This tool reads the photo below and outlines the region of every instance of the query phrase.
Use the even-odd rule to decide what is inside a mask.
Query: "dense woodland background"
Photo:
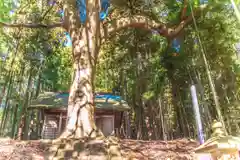
[[[200,112],[206,138],[210,137],[211,129],[211,122],[215,119],[224,122],[228,133],[233,135],[240,134],[240,123],[239,119],[240,109],[239,101],[240,63],[239,54],[237,45],[240,41],[240,26],[231,3],[226,1],[216,2],[209,1],[211,7],[196,16],[196,24],[193,22],[189,25],[176,37],[180,43],[180,49],[177,53],[172,47],[173,39],[166,39],[151,31],[136,29],[128,29],[117,33],[108,40],[102,47],[97,69],[95,91],[106,91],[110,92],[116,88],[132,108],[131,113],[131,122],[132,138],[148,140],[159,139],[167,140],[184,137],[196,138],[197,132],[189,86],[196,85],[200,108]],[[8,28],[1,27],[0,32],[0,53],[1,57],[0,66],[0,98],[1,110],[0,114],[1,122],[0,126],[1,136],[9,136],[16,139],[21,126],[30,126],[30,114],[27,110],[31,100],[37,97],[40,92],[48,91],[63,92],[68,91],[72,81],[71,48],[65,32],[61,29],[48,30],[44,28],[28,29],[20,27]],[[28,20],[33,22],[61,21],[61,5],[50,1],[41,1],[23,0],[19,3],[13,3],[9,0],[0,0],[0,21],[5,22],[13,21],[19,23]],[[110,6],[120,15],[124,13],[130,16],[141,12],[154,19],[160,20],[173,26],[181,21],[181,14],[184,7],[183,1],[164,0],[145,2],[136,0],[127,2],[123,1]],[[188,5],[187,14],[191,14],[191,7],[195,8],[199,6],[199,1],[192,1],[191,5]],[[116,17],[119,15],[111,15]]]

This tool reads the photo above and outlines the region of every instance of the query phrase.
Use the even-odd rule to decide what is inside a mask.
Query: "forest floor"
[[[200,145],[196,142],[191,140],[185,139],[181,139],[170,141],[141,141],[124,139],[120,141],[121,149],[122,154],[125,159],[129,158],[130,155],[131,159],[140,160],[162,160],[160,159],[167,160],[189,160],[193,159],[193,149]],[[40,140],[32,141],[19,141],[8,139],[0,139],[0,160],[44,160],[45,149]]]

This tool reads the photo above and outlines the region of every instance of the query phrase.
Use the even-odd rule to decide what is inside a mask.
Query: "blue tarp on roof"
[[[37,99],[33,100],[31,104],[31,107],[41,107],[50,108],[67,107],[68,105],[68,103],[69,93],[60,93],[50,92],[47,92],[40,94]],[[129,110],[130,108],[127,103],[127,102],[122,99],[121,96],[115,95],[108,93],[97,93],[93,96],[95,96],[94,100],[96,107],[96,108],[101,109],[121,110]]]
[[[95,95],[95,99],[101,99],[112,100],[119,101],[124,100],[120,97],[122,96],[114,95],[109,93],[103,94],[96,93]],[[69,97],[69,93],[57,93],[56,96],[56,98],[60,98]]]

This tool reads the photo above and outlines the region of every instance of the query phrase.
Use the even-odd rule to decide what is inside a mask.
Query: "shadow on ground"
[[[120,144],[121,150],[122,155],[125,160],[157,160],[161,159],[172,160],[193,160],[193,149],[199,145],[197,142],[186,139],[181,139],[170,141],[143,141],[131,140],[123,139],[125,140],[120,140]],[[17,141],[9,139],[0,139],[0,160],[44,160],[48,151],[46,149],[50,144],[46,141],[40,141],[42,140],[34,141]],[[91,152],[91,146],[87,152]],[[98,148],[94,148],[95,152]],[[96,155],[98,157],[99,159],[100,155]]]
[[[44,160],[44,147],[45,146],[41,145],[40,141],[19,141],[8,139],[0,139],[0,160]]]
[[[127,140],[120,140],[121,150],[124,157],[130,156],[130,159],[143,160],[158,160],[163,159],[168,160],[166,159],[173,160],[192,160],[193,158],[193,151],[199,144],[195,141],[190,140],[186,139],[176,139],[178,140],[168,141],[147,141]]]

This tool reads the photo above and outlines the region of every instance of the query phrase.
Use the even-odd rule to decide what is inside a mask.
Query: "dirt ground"
[[[129,140],[125,139],[120,141],[122,155],[127,159],[126,157],[131,157],[131,159],[142,160],[189,160],[193,159],[193,149],[197,147],[198,143],[194,141],[185,139],[181,139],[170,141],[143,141]],[[19,141],[8,139],[0,139],[0,160],[44,160],[45,149],[40,141]]]

